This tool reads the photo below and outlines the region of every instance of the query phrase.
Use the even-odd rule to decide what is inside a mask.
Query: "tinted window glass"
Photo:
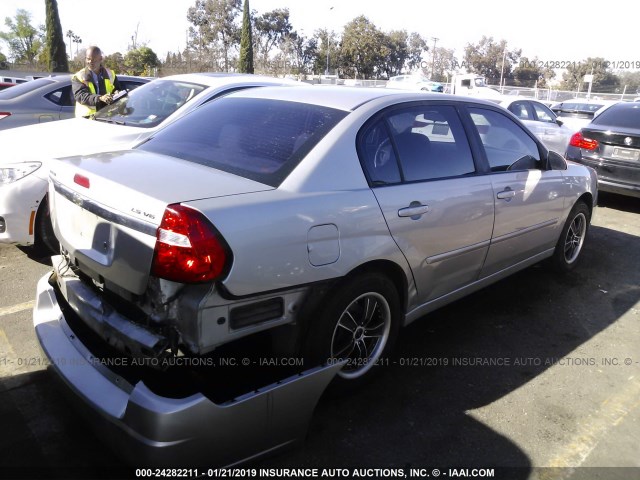
[[[541,104],[535,102],[531,102],[531,104],[539,121],[547,122],[551,123],[555,123],[555,116],[552,111],[545,106]]]
[[[522,102],[515,102],[509,105],[509,110],[517,117],[524,120],[529,120],[533,118],[530,113],[526,103]]]
[[[428,105],[390,113],[387,117],[389,128],[400,164],[404,180],[409,181],[429,180],[471,174],[475,172],[475,166],[465,133],[457,113],[453,107],[441,105]]]
[[[615,127],[628,128],[637,130],[640,129],[640,104],[618,104],[610,107],[605,110],[592,121],[592,124],[599,125],[606,125]]]
[[[0,99],[13,99],[19,97],[19,96],[32,91],[49,84],[55,84],[54,80],[43,78],[19,84],[9,89],[3,90],[0,94]]]
[[[73,97],[71,85],[58,89],[46,95],[45,98],[59,106],[71,106],[75,105],[75,101]]]
[[[359,140],[359,152],[362,164],[372,185],[373,186],[397,183],[401,181],[400,173],[394,148],[391,142],[386,125],[384,120],[380,119],[364,131]]]
[[[185,104],[190,101],[207,88],[206,86],[192,83],[168,80],[157,80],[134,89],[127,95],[119,99],[112,104],[103,108],[96,113],[95,119],[101,121],[109,121],[133,126],[149,128],[156,126]]]
[[[480,135],[492,171],[501,171],[513,169],[539,168],[541,163],[537,145],[521,127],[506,115],[490,110],[478,108],[469,108],[470,113]]]
[[[304,157],[348,112],[309,104],[274,100],[226,97],[201,106],[180,120],[166,127],[138,148],[146,151],[173,156],[238,175],[272,186],[278,186]]]

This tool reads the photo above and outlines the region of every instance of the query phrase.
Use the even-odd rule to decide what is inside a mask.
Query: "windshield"
[[[24,94],[32,91],[49,84],[55,84],[55,81],[50,79],[44,78],[34,80],[19,84],[7,89],[0,92],[0,99],[8,100],[16,98]]]
[[[115,102],[99,110],[95,115],[95,120],[104,121],[138,127],[151,128],[160,124],[168,117],[207,88],[207,86],[188,82],[173,80],[156,80],[137,88]]]
[[[145,143],[136,148],[142,150],[172,156],[245,177],[272,186],[278,186],[301,160],[347,113],[343,111],[316,105],[293,102],[259,99],[226,97],[206,104],[158,132]]]

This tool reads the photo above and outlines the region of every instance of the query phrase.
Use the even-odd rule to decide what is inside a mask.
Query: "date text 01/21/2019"
[[[640,69],[640,60],[603,60],[586,62],[570,60],[537,60],[521,60],[517,63],[519,68],[540,68],[559,69],[578,68],[582,66],[586,66],[590,68],[602,68],[616,70]]]

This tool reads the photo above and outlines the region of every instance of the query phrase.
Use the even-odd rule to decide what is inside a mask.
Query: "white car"
[[[0,242],[28,245],[41,244],[57,252],[58,247],[50,222],[46,197],[49,173],[46,159],[72,155],[82,155],[117,149],[130,148],[151,136],[154,132],[207,102],[230,92],[252,87],[272,85],[298,85],[299,82],[263,76],[239,74],[194,73],[161,78],[140,87],[97,113],[94,121],[81,118],[21,127],[0,131],[0,144],[2,148],[2,157],[0,161]]]
[[[574,133],[585,127],[596,117],[609,107],[620,102],[617,100],[609,100],[574,98],[552,105],[551,109],[564,124],[567,127]]]
[[[442,93],[444,90],[444,86],[440,83],[432,81],[421,75],[411,74],[413,75],[402,75],[390,77],[386,85],[387,88],[406,90],[421,91]]]
[[[522,121],[543,143],[547,148],[563,155],[574,131],[566,126],[546,105],[539,101],[524,97],[518,97],[512,98],[507,97],[498,104],[507,109]]]

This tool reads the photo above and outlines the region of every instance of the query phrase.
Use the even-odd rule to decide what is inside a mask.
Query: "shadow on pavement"
[[[539,264],[416,321],[401,332],[394,356],[375,381],[358,393],[345,398],[324,398],[318,407],[305,445],[291,454],[272,459],[270,465],[352,466],[454,468],[517,467],[508,478],[527,478],[533,465],[525,452],[509,439],[468,415],[469,411],[491,404],[529,382],[613,323],[640,300],[640,238],[594,225],[580,265],[570,275],[562,276]],[[482,364],[501,359],[510,359],[510,366],[490,366]],[[517,423],[521,412],[514,409],[512,418],[503,419],[505,423]],[[513,365],[518,358],[523,365]]]
[[[361,390],[341,398],[323,398],[316,409],[305,444],[299,448],[261,462],[256,467],[297,468],[307,467],[330,468],[483,468],[516,467],[509,478],[527,478],[534,466],[527,454],[513,441],[469,415],[469,411],[491,404],[531,381],[551,366],[546,360],[561,359],[614,323],[640,300],[640,238],[594,225],[581,263],[573,273],[563,277],[538,264],[442,309],[412,324],[402,331],[393,357],[386,360],[378,378]],[[12,433],[0,442],[0,464],[50,467],[44,459],[59,458],[60,464],[92,469],[117,468],[121,464],[100,440],[86,429],[82,419],[68,404],[57,390],[50,389],[52,379],[39,372],[0,380],[0,420]],[[39,419],[37,412],[24,412],[31,396],[47,407]],[[540,362],[514,365],[514,359],[540,358]],[[510,366],[495,366],[486,363],[509,358]],[[512,418],[504,420],[517,422],[520,412],[514,409]],[[47,418],[57,419],[52,425],[38,425]],[[24,386],[17,388],[6,382],[18,382]],[[43,448],[52,449],[43,457]]]

